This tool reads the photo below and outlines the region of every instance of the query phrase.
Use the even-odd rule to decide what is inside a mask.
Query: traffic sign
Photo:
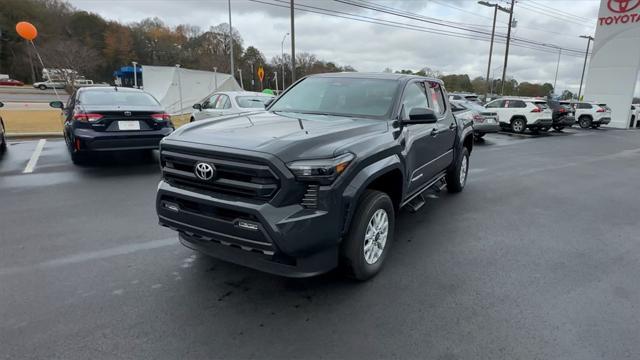
[[[258,66],[257,74],[261,82],[263,82],[264,76],[264,70],[262,66],[260,66],[259,68]]]

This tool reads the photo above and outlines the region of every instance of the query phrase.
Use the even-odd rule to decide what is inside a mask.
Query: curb
[[[63,136],[62,132],[33,132],[29,133],[7,133],[6,136],[9,139],[13,139],[34,138],[59,138],[63,137]]]

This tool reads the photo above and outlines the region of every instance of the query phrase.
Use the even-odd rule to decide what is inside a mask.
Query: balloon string
[[[33,47],[33,48],[42,67],[42,68],[44,72],[45,66],[41,57],[33,41],[31,40],[29,40],[29,41]],[[56,88],[55,84],[52,84],[52,89],[53,89],[57,99],[59,100],[57,101],[62,101],[56,89]],[[51,76],[49,75],[48,77],[50,81],[51,80]]]

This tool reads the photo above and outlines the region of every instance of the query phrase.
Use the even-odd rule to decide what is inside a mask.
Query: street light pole
[[[179,108],[180,113],[178,114],[182,114],[183,108],[183,98],[182,93],[181,78],[180,69],[181,65],[177,64],[174,66],[177,68],[178,82],[179,91],[180,109]]]
[[[278,82],[278,78],[277,71],[274,71],[275,85],[276,89],[276,93],[280,94],[279,89]]]
[[[228,0],[228,5],[229,27],[229,34],[230,56],[230,73],[233,77],[234,75],[234,61],[233,40],[232,26],[231,13],[231,0]]]
[[[137,70],[136,72],[137,66],[137,62],[133,61],[132,60],[133,68],[134,86],[136,88],[138,88],[137,83]]]
[[[511,31],[512,25],[515,0],[511,0],[511,5],[509,13],[510,14],[509,18],[507,36],[506,43],[505,56],[503,72],[502,77],[502,84],[501,95],[504,95],[504,85],[505,83],[507,66],[511,35]]]
[[[291,52],[292,78],[291,83],[293,84],[296,80],[296,75],[295,70],[296,72],[295,59],[295,33],[294,10],[294,0],[290,0],[290,11],[291,33]]]
[[[242,75],[242,71],[241,69],[237,69],[238,73],[239,73],[240,81],[241,88],[244,90],[243,80]]]
[[[494,13],[492,31],[490,47],[489,58],[487,69],[486,85],[486,89],[487,93],[484,98],[488,97],[491,88],[490,81],[490,76],[492,57],[494,43],[497,14],[498,10],[508,13],[510,13],[509,10],[497,4],[493,4],[485,1],[478,1],[478,3],[485,6],[494,8]]]
[[[583,83],[586,67],[588,56],[591,41],[595,39],[591,36],[581,35],[580,38],[584,38],[588,39],[587,49],[586,49],[584,62],[581,79],[578,96],[578,101],[582,100],[581,99],[581,94]]]
[[[217,67],[212,68],[214,69],[214,82],[215,90],[217,91],[218,86],[217,79]]]
[[[281,44],[281,50],[282,70],[282,90],[284,90],[285,86],[285,69],[284,50],[284,42],[286,38],[290,33],[287,32],[283,37]]]

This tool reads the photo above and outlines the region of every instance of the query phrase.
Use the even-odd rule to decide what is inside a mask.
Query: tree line
[[[434,77],[441,79],[449,92],[468,92],[482,95],[487,93],[496,94],[502,93],[502,79],[494,79],[487,85],[486,78],[481,76],[473,78],[466,74],[453,74],[445,75],[428,67],[426,67],[418,71],[406,70],[395,71],[396,73],[411,74]],[[545,97],[553,92],[555,87],[550,83],[543,83],[519,82],[512,78],[508,78],[505,82],[503,95],[510,96]],[[575,97],[571,91],[565,90],[559,95],[563,99],[571,99]],[[386,69],[387,73],[393,70]]]
[[[20,21],[29,21],[38,28],[39,36],[35,41],[46,67],[74,70],[88,78],[98,81],[113,82],[112,72],[129,64],[133,61],[146,65],[171,66],[179,64],[184,68],[213,71],[214,67],[220,72],[230,73],[230,62],[229,25],[225,23],[205,29],[188,24],[171,27],[158,18],[148,18],[135,23],[127,24],[106,20],[99,15],[79,10],[62,0],[0,0],[0,73],[8,73],[14,78],[27,82],[42,80],[42,68],[32,47],[15,33],[15,24]],[[264,87],[274,87],[273,74],[278,71],[278,83],[282,83],[281,69],[284,64],[286,84],[291,84],[291,58],[288,53],[268,60],[256,46],[246,46],[241,34],[234,28],[232,34],[235,66],[242,71],[245,89],[259,90],[260,86],[256,70],[261,65],[265,71]],[[303,52],[296,54],[296,78],[316,73],[347,71],[356,71],[350,65],[342,66],[330,61],[319,59],[313,54]]]

